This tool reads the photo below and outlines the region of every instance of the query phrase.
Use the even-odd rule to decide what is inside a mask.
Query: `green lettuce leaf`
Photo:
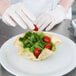
[[[51,43],[52,47],[51,50],[54,51],[56,50],[56,47],[54,43],[52,41]]]

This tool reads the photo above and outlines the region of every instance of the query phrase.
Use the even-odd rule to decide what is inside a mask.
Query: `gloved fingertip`
[[[33,24],[28,24],[28,28],[32,30],[36,28],[34,26]]]
[[[44,29],[41,28],[38,30],[42,31]]]
[[[16,24],[12,22],[13,23],[7,22],[7,24],[13,27],[17,26],[16,25]]]
[[[34,25],[32,25],[32,29],[35,29]]]
[[[44,30],[48,31],[51,29],[47,28]]]
[[[10,26],[16,27],[16,24],[12,25]]]
[[[24,29],[27,29],[27,27],[25,26],[21,27]]]

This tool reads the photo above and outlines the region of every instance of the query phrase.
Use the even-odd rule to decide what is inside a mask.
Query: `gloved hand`
[[[33,22],[35,19],[33,15],[27,10],[23,3],[18,3],[13,5],[12,5],[6,9],[6,10],[2,16],[3,23],[4,22],[7,24],[15,27],[17,24],[23,28],[23,29],[27,29],[28,26],[30,29],[34,29]]]
[[[45,28],[46,31],[50,30],[57,24],[61,22],[65,19],[66,12],[64,8],[60,5],[58,5],[55,9],[51,11],[49,8],[45,13],[44,13],[40,16],[38,18],[35,22],[36,25],[38,26],[39,30],[44,30]]]

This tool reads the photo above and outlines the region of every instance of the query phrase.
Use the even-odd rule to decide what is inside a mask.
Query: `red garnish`
[[[52,42],[51,41],[50,37],[46,36],[44,36],[43,39],[44,42],[48,43]]]
[[[46,48],[50,50],[51,48],[51,44],[47,44],[47,46],[46,44],[44,48]]]
[[[38,29],[37,25],[33,24],[35,28],[34,31],[38,31]]]
[[[34,54],[37,58],[40,54],[40,49],[39,48],[35,48],[34,53]]]

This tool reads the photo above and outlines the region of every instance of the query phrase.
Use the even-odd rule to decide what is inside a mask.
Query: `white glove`
[[[57,24],[63,21],[65,18],[66,13],[64,8],[60,5],[59,5],[52,11],[49,9],[44,13],[40,16],[38,18],[35,22],[36,25],[38,26],[39,30],[44,30],[45,28],[46,31],[50,30]]]
[[[33,15],[27,10],[23,3],[19,3],[12,5],[8,8],[6,10],[2,16],[3,23],[4,22],[7,24],[15,27],[17,24],[23,28],[23,29],[27,29],[28,26],[30,29],[34,29],[33,23],[32,23],[35,19]]]

